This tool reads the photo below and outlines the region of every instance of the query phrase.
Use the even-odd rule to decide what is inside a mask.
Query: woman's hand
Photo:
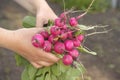
[[[46,1],[47,0],[33,0],[35,1],[30,1],[34,3],[36,10],[36,27],[40,27],[43,26],[43,25],[48,23],[48,20],[54,20],[58,17],[57,16],[54,12],[50,7]]]
[[[5,45],[5,47],[14,51],[18,53],[25,58],[32,64],[37,68],[39,68],[43,66],[49,66],[53,64],[59,60],[57,57],[50,53],[47,53],[45,52],[41,49],[35,48],[31,43],[31,39],[34,34],[40,31],[40,29],[38,28],[33,28],[29,29],[31,28],[27,29],[23,28],[24,29],[20,29],[15,31],[7,31],[11,33],[12,33],[12,37],[11,34],[9,40],[4,43],[8,45]],[[31,4],[36,10],[36,27],[41,27],[45,24],[47,24],[48,20],[53,20],[58,17],[56,15],[53,11],[49,6],[46,1],[47,0],[26,0],[26,1],[29,5]],[[14,0],[17,2],[22,4],[22,2],[25,3],[21,0]],[[27,10],[29,8],[28,6]]]
[[[45,24],[47,24],[48,20],[53,20],[58,17],[56,15],[54,12],[50,7],[46,1],[47,0],[13,0],[15,1],[29,11],[33,13],[35,13],[36,17],[36,27],[41,27]]]
[[[35,33],[39,32],[41,29],[40,28],[29,28],[29,29],[23,28],[23,29],[20,29],[15,31],[8,31],[7,34],[3,36],[6,36],[6,42],[5,42],[6,44],[3,46],[16,52],[20,54],[22,56],[28,60],[34,67],[39,68],[43,67],[43,66],[49,66],[53,64],[59,60],[59,58],[57,58],[56,56],[50,53],[44,52],[42,49],[34,47],[31,42],[32,37]],[[7,34],[10,34],[8,36],[6,36]]]

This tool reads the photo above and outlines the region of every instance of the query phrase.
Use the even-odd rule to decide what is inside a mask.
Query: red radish
[[[64,30],[67,29],[67,25],[63,25],[63,27],[62,27]]]
[[[73,59],[72,56],[67,54],[68,55],[64,55],[63,60],[64,65],[68,65],[67,66],[72,64],[73,63]]]
[[[59,27],[58,26],[55,26],[51,27],[50,31],[52,35],[57,36],[61,33],[59,32],[61,32]]]
[[[70,18],[69,23],[72,27],[76,27],[78,25],[78,21],[77,20],[75,17],[71,17],[73,18]]]
[[[73,37],[72,31],[70,29],[67,33],[69,39],[72,39]]]
[[[61,39],[63,40],[67,39],[68,36],[67,33],[63,32],[61,32]]]
[[[52,46],[51,42],[47,41],[45,41],[43,48],[46,52],[51,52]]]
[[[66,23],[67,17],[65,12],[64,11],[61,15],[60,13],[60,18],[62,18]]]
[[[49,33],[46,31],[41,31],[40,34],[45,38],[43,39],[47,39],[49,37]]]
[[[51,35],[50,35],[48,39],[48,41],[49,41],[54,44],[57,40],[55,40],[55,36]]]
[[[39,48],[39,47],[43,49],[44,51],[48,52],[52,52],[52,50],[59,54],[62,54],[63,56],[63,58],[62,59],[64,64],[66,65],[70,65],[74,62],[72,61],[75,60],[79,55],[79,50],[78,52],[77,47],[79,47],[84,38],[84,35],[81,34],[77,36],[73,33],[76,31],[78,31],[78,29],[77,28],[73,29],[75,28],[73,27],[77,27],[78,23],[78,18],[80,17],[73,17],[71,18],[67,21],[67,14],[70,12],[65,12],[61,14],[60,14],[59,18],[55,19],[54,24],[52,27],[51,26],[49,30],[48,28],[49,32],[49,34],[46,29],[43,31],[42,31],[38,34],[34,35],[32,39],[32,43],[34,46]],[[69,25],[65,24],[67,23],[65,22],[69,22]],[[70,26],[72,27],[69,27]]]
[[[64,53],[65,47],[64,43],[60,42],[57,42],[54,46],[54,51],[59,54],[60,54]]]
[[[55,18],[55,26],[61,27],[65,25],[65,21],[64,23],[61,18],[57,18],[56,20]]]
[[[82,35],[78,35],[77,38],[81,43],[84,39],[84,35],[80,34]]]
[[[40,34],[35,34],[32,39],[32,42],[33,46],[38,47],[43,47],[44,43],[44,37]]]
[[[73,49],[74,45],[74,44],[72,40],[67,40],[63,43],[65,44],[65,49],[69,51]]]
[[[77,49],[74,49],[69,52],[69,54],[74,58],[72,59],[76,59],[79,55],[79,53]]]
[[[55,20],[55,25],[57,26],[61,26],[61,20],[62,19],[58,18],[56,19]]]
[[[73,39],[73,42],[75,47],[79,47],[81,44],[81,42],[77,39]]]

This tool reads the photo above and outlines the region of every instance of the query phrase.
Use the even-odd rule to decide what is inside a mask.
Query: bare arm
[[[54,12],[50,7],[46,1],[47,0],[13,0],[15,1],[29,11],[35,14],[36,14],[36,27],[40,27],[47,23],[49,19],[53,20],[58,17],[56,15]]]
[[[5,47],[6,49],[9,45],[7,44],[12,44],[8,42],[12,40],[13,39],[9,37],[11,36],[9,36],[11,32],[11,31],[3,29],[4,28],[0,28],[0,47]]]
[[[25,58],[34,66],[37,68],[39,68],[45,66],[49,66],[53,64],[59,60],[56,56],[50,53],[47,53],[42,50],[43,49],[37,48],[36,48],[32,45],[31,40],[33,35],[41,30],[40,28],[31,28],[27,29],[25,28],[12,31],[13,30],[8,30],[1,28],[0,29],[0,47],[3,47],[9,49],[18,53]]]
[[[34,66],[37,68],[39,68],[45,66],[49,66],[53,64],[59,60],[59,58],[58,58],[54,55],[53,54],[44,52],[42,49],[35,48],[31,43],[32,36],[36,33],[42,29],[38,28],[31,28],[27,29],[25,28],[12,31],[13,30],[8,30],[1,28],[0,29],[0,47],[3,47],[9,49],[18,53],[25,58]],[[57,17],[50,7],[49,6],[45,0],[16,0],[14,1],[18,1],[20,5],[21,4],[27,7],[25,8],[30,10],[32,10],[30,11],[36,10],[36,20],[37,18],[36,25],[37,27],[41,27],[44,25],[42,24],[48,23],[46,22],[50,19],[54,19],[53,20]]]

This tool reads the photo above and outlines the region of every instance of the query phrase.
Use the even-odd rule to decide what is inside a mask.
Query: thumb
[[[44,30],[44,28],[36,27],[37,28],[33,28],[31,29],[31,33],[35,34],[40,32],[40,31]]]
[[[57,18],[59,17],[55,14],[49,15],[48,14],[45,18],[45,15],[44,17],[40,14],[36,16],[36,27],[40,27],[38,28],[43,27],[43,25],[48,23],[48,20],[53,20],[53,21]],[[47,17],[47,16],[48,16],[49,17]]]
[[[38,33],[43,30],[45,29],[38,27],[34,28],[31,28],[23,30],[29,35],[32,35],[33,37],[33,35]]]
[[[36,27],[40,27],[38,28],[43,27],[44,24],[44,20],[41,15],[37,15],[36,18]]]

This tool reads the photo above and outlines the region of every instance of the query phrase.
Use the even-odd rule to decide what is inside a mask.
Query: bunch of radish
[[[40,48],[47,52],[53,52],[53,51],[57,54],[63,55],[62,60],[65,65],[70,65],[74,62],[73,61],[77,59],[79,55],[79,50],[78,52],[77,47],[80,47],[82,42],[83,42],[84,38],[84,34],[81,33],[81,29],[78,26],[78,18],[74,17],[68,19],[67,15],[65,14],[67,13],[63,13],[59,16],[60,17],[56,19],[52,22],[55,23],[48,28],[50,29],[45,29],[38,33],[33,36],[32,41],[33,46],[38,47],[36,48]]]

